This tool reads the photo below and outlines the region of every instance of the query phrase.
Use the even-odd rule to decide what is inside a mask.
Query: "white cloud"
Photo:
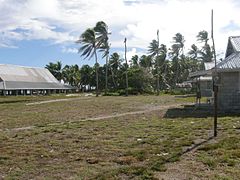
[[[228,36],[236,35],[240,35],[240,6],[236,4],[238,1],[230,0],[160,0],[103,0],[99,1],[95,0],[70,0],[66,1],[60,0],[0,0],[0,33],[2,37],[0,40],[0,45],[13,46],[15,41],[40,39],[49,40],[61,44],[68,43],[73,44],[78,37],[86,28],[94,26],[97,21],[103,20],[108,24],[112,34],[110,38],[112,47],[124,48],[123,41],[126,36],[128,39],[128,47],[135,48],[141,48],[146,49],[153,38],[156,38],[156,32],[159,28],[160,39],[160,43],[163,43],[170,47],[173,36],[179,32],[183,34],[186,40],[186,52],[192,43],[196,43],[196,36],[199,31],[204,30],[210,31],[210,17],[211,9],[214,8],[214,21],[216,48],[219,51],[225,51]],[[234,22],[234,27],[231,27],[231,22]]]
[[[63,53],[70,53],[77,54],[78,53],[78,49],[77,48],[73,48],[63,47],[62,50]]]

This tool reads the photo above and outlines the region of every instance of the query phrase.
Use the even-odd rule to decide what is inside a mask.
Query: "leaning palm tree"
[[[109,53],[110,45],[108,41],[108,35],[110,35],[109,30],[108,32],[108,27],[106,23],[102,21],[98,21],[100,22],[97,22],[95,27],[94,28],[95,33],[96,31],[97,39],[97,46],[99,47],[100,51],[103,51],[103,55],[102,58],[106,57],[106,63],[105,68],[106,66],[105,79],[105,94],[107,93],[108,87],[108,65]]]
[[[182,68],[181,63],[182,65],[181,60],[184,60],[185,56],[184,55],[184,42],[185,44],[184,36],[182,34],[178,33],[173,37],[173,43],[171,47],[171,51],[170,54],[172,58],[172,68],[174,72],[175,76],[174,79],[175,83],[174,81],[175,86],[180,80],[182,78],[180,77],[182,73],[181,72]]]
[[[96,67],[95,65],[96,77],[96,97],[98,97],[99,93],[99,85],[98,87],[99,81],[98,72],[98,68],[97,51],[98,48],[96,36],[94,29],[92,29],[88,28],[87,30],[82,33],[79,39],[79,40],[76,41],[76,43],[79,43],[83,45],[79,48],[79,53],[81,53],[81,56],[85,56],[85,58],[89,58],[90,60],[93,56],[95,57],[95,61]]]

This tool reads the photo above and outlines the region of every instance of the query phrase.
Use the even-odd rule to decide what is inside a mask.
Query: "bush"
[[[108,93],[104,93],[103,96],[119,96],[121,95],[117,92],[106,92]]]
[[[131,95],[137,95],[141,93],[136,89],[131,87],[130,87],[128,89],[128,94]],[[120,94],[118,95],[126,95],[126,90],[125,89],[121,89],[116,92]]]

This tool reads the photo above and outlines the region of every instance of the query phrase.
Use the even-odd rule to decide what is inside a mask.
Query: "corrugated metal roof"
[[[13,65],[0,64],[0,79],[2,79],[2,82],[0,82],[0,89],[6,89],[10,90],[17,89],[74,89],[70,86],[67,86],[63,84],[60,83],[48,70],[44,68],[38,68],[28,67]]]
[[[240,52],[240,36],[233,36],[229,37],[229,38],[232,44],[235,51]]]
[[[59,83],[57,80],[47,69],[43,68],[38,68],[26,67],[14,65],[10,65],[0,64],[0,78],[4,81],[15,81],[34,82],[47,82],[52,83],[50,82]]]
[[[208,70],[214,68],[215,64],[214,62],[206,62],[208,63],[204,63],[205,70]]]
[[[238,53],[234,53],[229,56],[221,62],[217,64],[217,68],[220,69],[236,69],[240,68],[240,52],[236,52]]]

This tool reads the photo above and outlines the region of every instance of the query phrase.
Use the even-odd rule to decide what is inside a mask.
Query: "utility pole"
[[[127,56],[126,57],[127,51],[127,45],[126,47],[127,38],[124,39],[125,49],[125,55],[126,69],[126,75],[125,73],[126,77],[126,96],[128,96],[128,69]]]
[[[213,54],[215,66],[214,70],[213,79],[213,83],[214,99],[214,137],[218,136],[217,135],[217,124],[218,112],[217,99],[218,95],[217,97],[218,89],[217,82],[218,78],[217,73],[217,67],[216,56],[215,45],[213,33],[213,9],[211,12],[211,26],[212,32],[211,30],[211,35],[213,46]]]

